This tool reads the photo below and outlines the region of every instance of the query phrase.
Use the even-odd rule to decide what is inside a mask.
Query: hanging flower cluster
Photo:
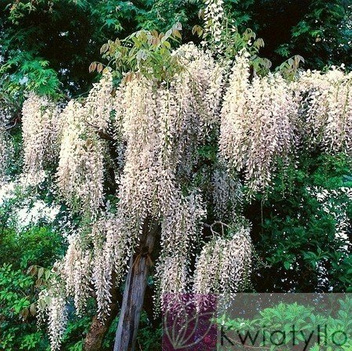
[[[9,126],[13,124],[12,119],[13,121],[15,114],[16,116],[16,102],[13,97],[7,96],[4,93],[0,98],[0,128],[4,129]]]
[[[114,99],[112,98],[113,88],[112,76],[110,71],[106,71],[99,82],[94,84],[92,89],[91,89],[87,98],[85,101],[84,107],[86,116],[85,122],[90,126],[95,128],[101,131],[107,132],[109,129],[109,123],[112,117],[112,112],[114,108]]]
[[[38,310],[38,320],[39,324],[43,323],[47,316],[48,328],[48,332],[51,348],[53,350],[60,350],[61,340],[65,331],[66,324],[68,319],[67,302],[58,285],[53,282],[50,290],[43,290],[39,293]]]
[[[218,123],[219,112],[223,90],[224,68],[220,65],[216,63],[210,53],[199,50],[194,44],[185,44],[175,51],[175,55],[178,55],[180,64],[185,67],[185,68],[188,73],[186,77],[192,81],[192,84],[196,86],[194,88],[190,84],[191,92],[195,93],[196,104],[195,108],[197,109],[198,113],[203,115],[203,118],[207,124]],[[180,90],[178,94],[182,94]]]
[[[104,146],[102,141],[98,139],[94,130],[86,124],[84,107],[80,104],[71,100],[60,116],[63,120],[59,165],[57,170],[58,186],[61,193],[74,207],[80,206],[84,212],[90,212],[95,213],[102,204],[103,198],[104,162]]]
[[[123,277],[126,270],[126,263],[128,259],[133,253],[135,245],[135,239],[129,235],[129,229],[123,221],[123,217],[121,214],[116,216],[108,215],[102,218],[93,225],[90,236],[93,244],[93,248],[91,266],[91,276],[90,278],[95,290],[99,317],[103,319],[110,313],[109,308],[111,301],[111,287],[119,283]]]
[[[196,263],[194,282],[194,292],[198,294],[221,294],[226,295],[234,293],[240,290],[240,284],[247,280],[251,270],[251,243],[249,229],[241,228],[228,238],[220,236],[215,236],[213,240],[204,245]]]
[[[229,86],[225,94],[221,118],[221,133],[219,142],[220,154],[227,162],[230,170],[245,172],[245,178],[250,194],[269,186],[275,167],[275,161],[277,157],[285,158],[291,152],[295,145],[295,126],[293,122],[297,119],[298,105],[287,82],[279,75],[270,75],[266,77],[255,77],[251,83],[249,79],[249,59],[244,53],[238,56],[229,80]]]
[[[4,128],[3,130],[0,125],[0,183],[6,180],[6,172],[10,164],[13,154],[13,145],[7,134],[7,133]]]
[[[303,91],[304,98],[302,102],[302,112],[307,123],[306,130],[310,136],[312,144],[317,144],[327,151],[331,152],[346,151],[350,152],[352,145],[352,73],[346,75],[340,69],[334,68],[323,75],[321,72],[314,72],[308,71],[302,74],[297,85],[301,91]]]
[[[72,236],[70,239],[70,243],[60,270],[61,277],[65,283],[66,295],[74,297],[74,303],[77,313],[80,314],[85,305],[86,301],[90,294],[90,286],[91,266],[91,252],[88,250],[83,248],[78,236]]]
[[[214,43],[219,45],[221,44],[222,24],[223,16],[224,18],[223,0],[205,0],[205,5],[206,5],[204,13],[205,31],[206,36],[209,33]]]
[[[181,294],[189,292],[191,272],[190,269],[192,254],[195,248],[195,244],[201,232],[199,226],[200,221],[205,217],[205,213],[201,199],[198,195],[193,194],[188,197],[175,200],[175,203],[166,214],[162,222],[161,241],[162,252],[156,268],[160,295],[165,297],[167,293]]]
[[[113,89],[111,73],[106,72],[101,81],[93,87],[84,105],[74,101],[70,101],[66,108],[62,112],[60,116],[62,125],[61,138],[60,160],[57,172],[59,189],[65,198],[72,204],[79,205],[84,212],[96,213],[103,202],[104,195],[103,191],[104,173],[104,158],[106,146],[104,141],[98,135],[99,131],[107,132],[113,107],[112,98],[111,94]]]
[[[235,217],[238,211],[241,206],[243,199],[243,188],[239,180],[235,178],[230,176],[226,169],[219,168],[214,171],[212,180],[213,190],[213,198],[214,210],[216,217],[220,220],[230,220]]]
[[[47,166],[54,163],[58,155],[58,145],[57,141],[59,130],[59,124],[58,120],[59,110],[55,103],[49,101],[46,97],[40,97],[31,93],[23,104],[22,113],[22,121],[24,156],[24,166],[30,182],[36,183],[43,180],[44,170]]]

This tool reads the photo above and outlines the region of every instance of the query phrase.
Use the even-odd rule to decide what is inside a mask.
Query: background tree
[[[29,91],[34,91],[40,94],[52,95],[61,91],[69,95],[86,94],[89,88],[96,77],[88,72],[89,64],[100,57],[99,48],[107,39],[115,37],[117,33],[123,38],[141,28],[165,31],[175,23],[181,21],[185,23],[197,17],[197,7],[195,3],[190,2],[185,5],[182,1],[171,2],[159,1],[134,1],[75,1],[71,0],[59,1],[12,1],[1,1],[0,23],[2,68],[2,90]],[[191,33],[190,25],[186,26]]]
[[[61,91],[69,95],[86,94],[96,77],[88,72],[87,68],[91,62],[99,59],[99,47],[106,41],[116,36],[125,37],[139,29],[155,30],[164,32],[177,22],[182,23],[184,40],[199,42],[199,38],[191,32],[194,25],[202,23],[197,14],[202,7],[201,1],[167,1],[163,0],[130,2],[126,1],[75,1],[71,0],[59,1],[17,1],[5,0],[1,2],[0,22],[1,44],[1,91],[7,91],[7,99],[13,94],[17,94],[13,100],[19,102],[18,111],[21,105],[23,91],[35,91],[41,94],[54,94]],[[276,67],[284,60],[294,55],[304,56],[306,68],[322,69],[325,65],[350,65],[351,19],[351,11],[348,1],[343,0],[325,1],[307,1],[299,5],[294,1],[272,1],[250,0],[241,2],[225,0],[224,5],[229,20],[237,25],[241,34],[247,27],[252,29],[266,44],[262,51],[262,56],[269,58]]]
[[[326,66],[344,64],[351,68],[351,41],[352,37],[351,26],[351,7],[349,1],[342,0],[324,1],[317,0],[291,1],[263,0],[233,1],[224,1],[230,13],[234,14],[233,18],[242,31],[247,27],[251,28],[258,35],[264,39],[265,45],[261,52],[263,56],[269,58],[276,67],[284,60],[293,55],[300,55],[305,58],[305,69],[322,69]]]

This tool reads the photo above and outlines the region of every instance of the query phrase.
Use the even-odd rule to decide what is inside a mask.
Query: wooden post
[[[129,266],[129,270],[126,279],[118,327],[115,338],[114,351],[134,351],[139,324],[140,316],[142,310],[147,283],[147,279],[150,267],[152,263],[151,256],[155,241],[156,235],[159,229],[159,225],[147,218],[144,223],[142,236],[140,240],[139,247],[135,255],[130,259]]]

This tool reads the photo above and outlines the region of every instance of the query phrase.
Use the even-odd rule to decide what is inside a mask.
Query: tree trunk
[[[146,218],[143,228],[142,236],[136,254],[130,260],[129,265],[129,269],[126,280],[118,327],[116,333],[114,351],[134,351],[139,324],[140,316],[143,305],[149,270],[152,263],[151,259],[151,255],[154,245],[156,235],[159,229],[158,224]]]
[[[112,302],[110,305],[110,313],[105,320],[101,320],[96,316],[94,316],[89,330],[84,341],[83,351],[98,351],[102,350],[102,346],[104,338],[112,323],[118,312],[119,302],[121,302],[122,297],[114,283],[116,278],[113,278],[113,287],[111,291]]]
[[[110,317],[106,320],[102,321],[95,316],[94,315],[91,326],[87,335],[84,341],[83,351],[98,351],[102,350],[102,346],[104,338],[114,318],[109,316]],[[116,315],[113,316],[116,317]]]

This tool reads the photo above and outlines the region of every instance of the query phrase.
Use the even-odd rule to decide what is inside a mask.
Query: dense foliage
[[[53,94],[63,91],[70,94],[86,93],[95,77],[86,70],[90,63],[99,59],[99,48],[108,39],[112,39],[117,35],[123,38],[139,29],[165,31],[179,21],[183,27],[184,42],[200,40],[191,32],[195,25],[202,25],[202,21],[198,16],[198,11],[203,8],[202,2],[195,0],[175,0],[170,2],[165,0],[145,1],[81,1],[67,0],[63,1],[31,0],[15,1],[7,0],[0,3],[1,58],[2,90],[22,91],[31,90],[46,94]],[[284,60],[294,55],[302,55],[306,62],[306,68],[321,69],[330,64],[350,66],[352,30],[351,25],[351,5],[345,0],[322,1],[318,0],[308,0],[299,3],[295,1],[255,0],[237,1],[225,0],[224,5],[229,23],[234,22],[239,26],[240,32],[244,32],[249,27],[264,39],[265,45],[262,54],[270,59],[276,67]]]

